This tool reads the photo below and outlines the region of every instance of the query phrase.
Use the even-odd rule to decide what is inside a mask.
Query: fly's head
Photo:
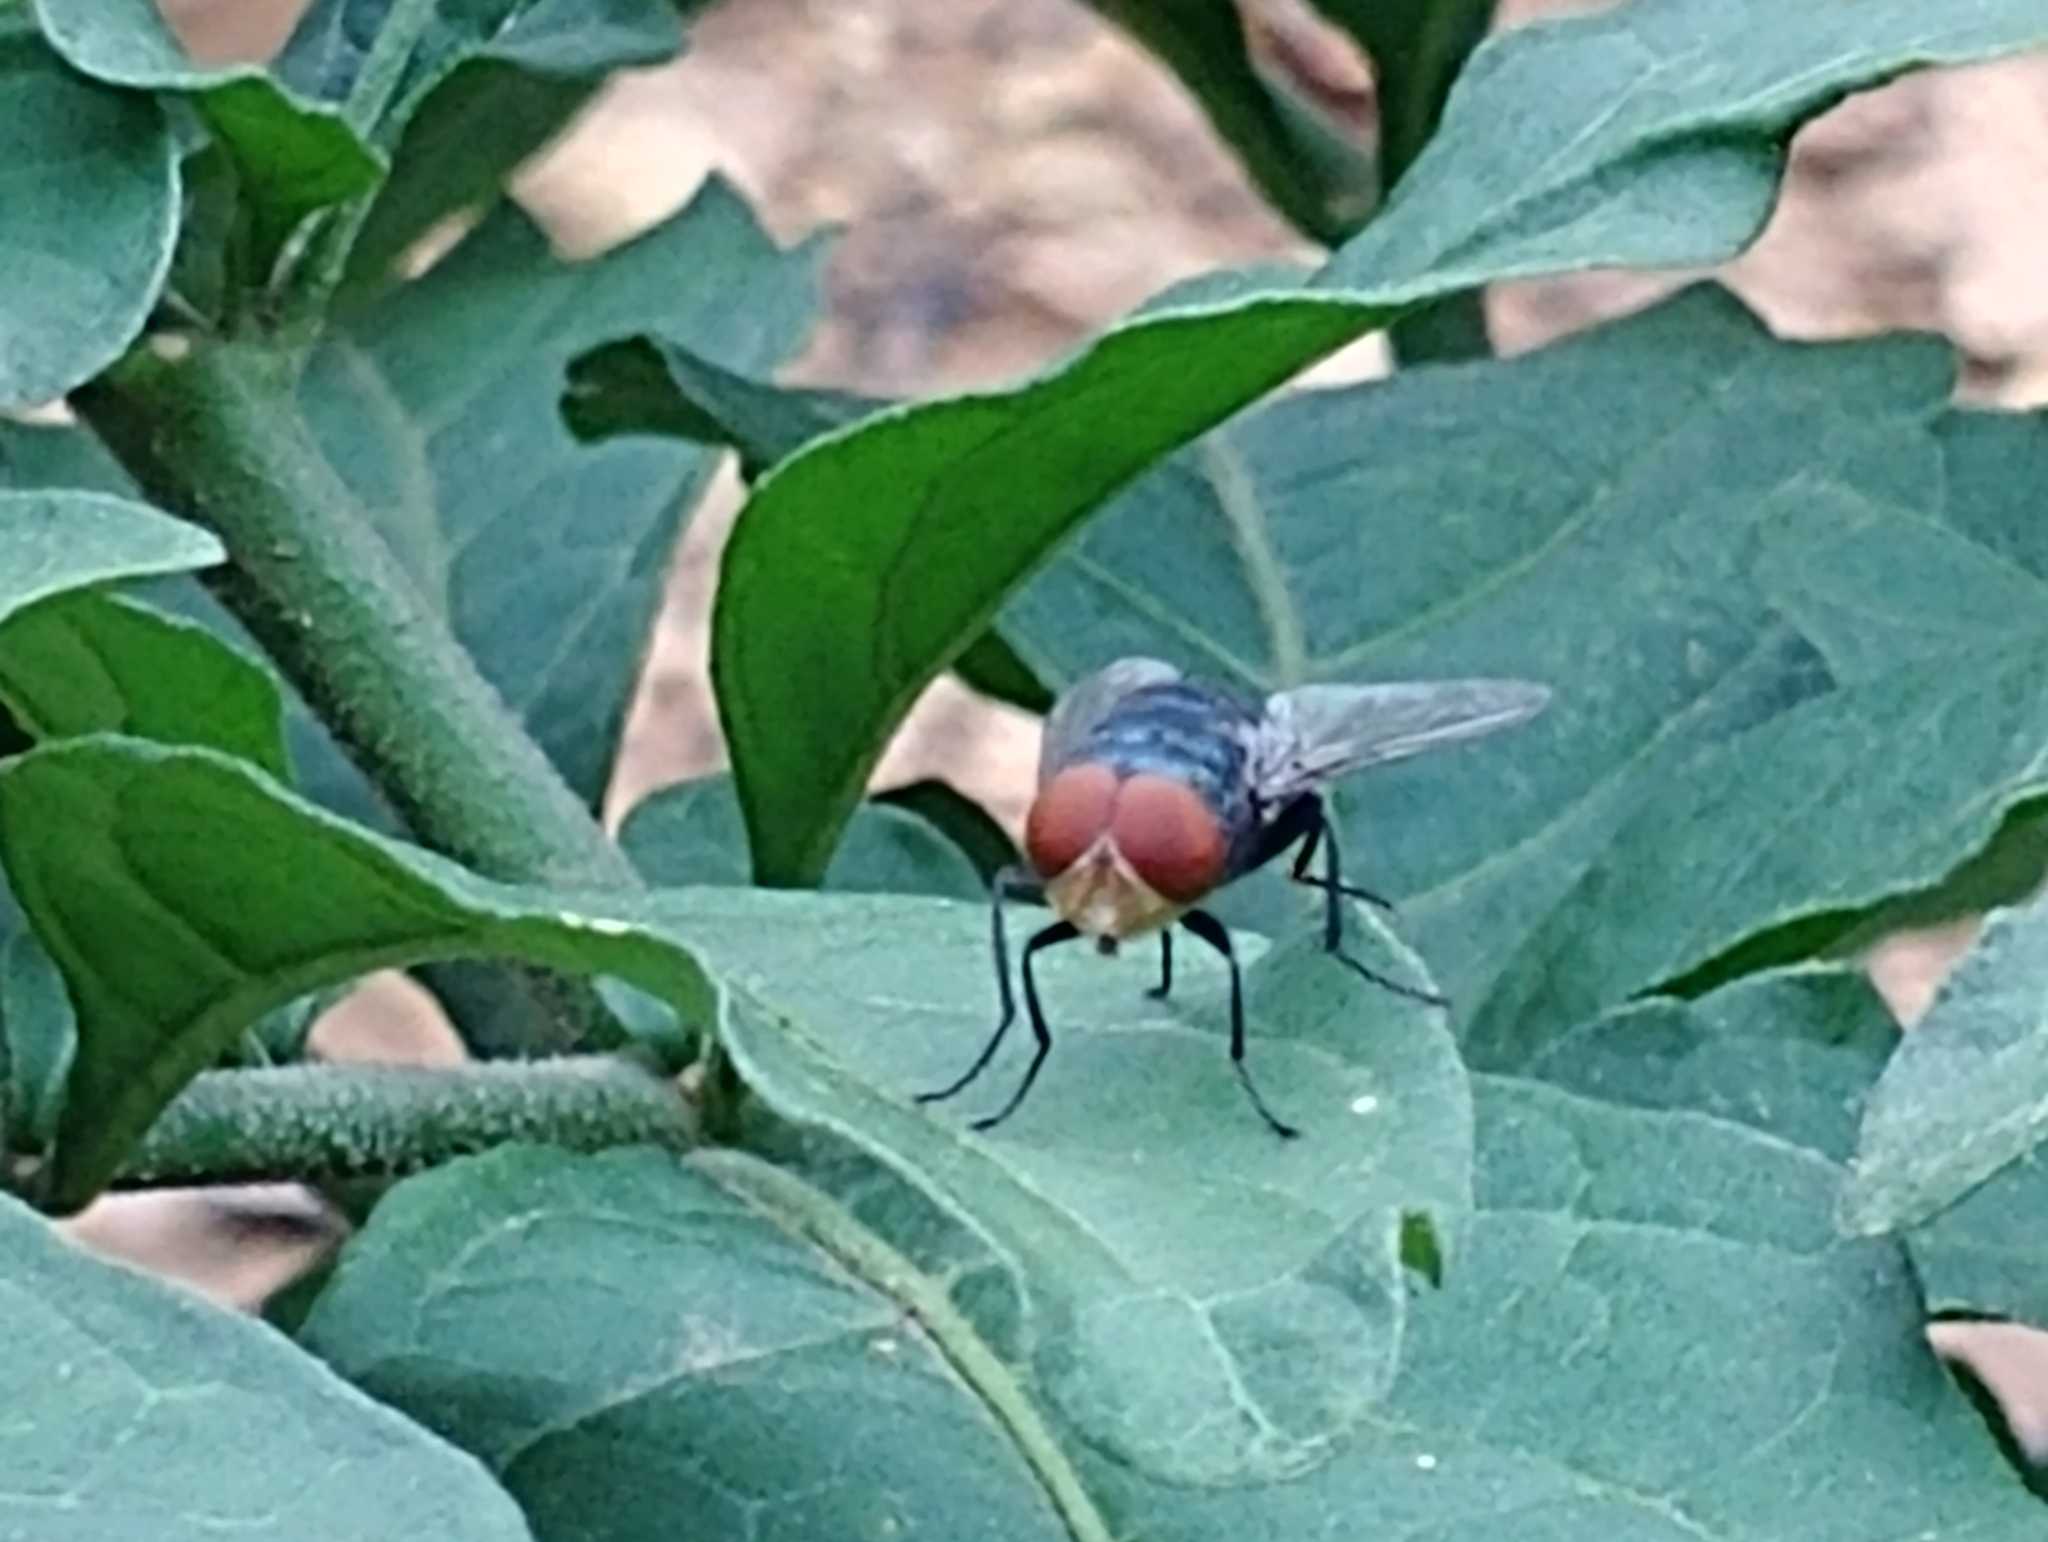
[[[1167,925],[1225,878],[1231,841],[1221,819],[1190,786],[1171,777],[1142,773],[1121,778],[1111,766],[1083,761],[1059,772],[1041,789],[1027,819],[1025,852],[1047,884],[1047,896],[1055,911],[1087,935],[1115,940]]]

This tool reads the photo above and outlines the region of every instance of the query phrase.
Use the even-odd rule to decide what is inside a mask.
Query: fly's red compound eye
[[[1030,809],[1025,830],[1025,851],[1037,873],[1048,879],[1058,876],[1082,856],[1109,827],[1117,804],[1118,784],[1115,772],[1099,764],[1078,764],[1062,770],[1039,792]]]
[[[1224,878],[1228,847],[1221,823],[1204,801],[1187,784],[1165,777],[1140,773],[1118,788],[1111,832],[1117,848],[1134,873],[1158,895],[1176,902],[1191,902],[1215,887]]]

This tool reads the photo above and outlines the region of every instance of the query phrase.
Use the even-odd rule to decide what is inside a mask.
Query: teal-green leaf
[[[888,405],[884,402],[824,389],[782,388],[748,376],[659,337],[640,336],[605,344],[570,362],[562,406],[565,421],[579,438],[598,440],[633,434],[662,434],[708,444],[728,444],[739,450],[743,474],[751,480],[815,439],[838,430]]]
[[[1225,971],[1213,961],[1188,959],[1170,1004],[1148,1000],[1155,959],[1053,954],[1040,977],[1059,1042],[1033,1098],[1002,1128],[981,1137],[965,1121],[1015,1083],[1027,1051],[1016,1035],[972,1093],[947,1108],[922,1109],[910,1095],[952,1079],[986,1039],[993,1009],[986,908],[939,900],[718,889],[585,897],[485,883],[443,860],[342,823],[215,752],[89,737],[47,746],[0,766],[0,853],[77,1006],[81,1044],[56,1156],[55,1201],[88,1198],[163,1104],[266,1009],[369,968],[488,955],[621,978],[667,1002],[685,1026],[715,1026],[733,1060],[774,1113],[840,1135],[912,1181],[997,1248],[1032,1374],[1093,1440],[1143,1468],[1203,1483],[1266,1480],[1315,1465],[1368,1413],[1397,1369],[1407,1300],[1399,1237],[1426,1214],[1454,1262],[1468,1197],[1471,1126],[1464,1073],[1439,1014],[1368,987],[1301,935],[1264,954],[1245,938],[1251,1067],[1269,1101],[1305,1131],[1284,1143],[1257,1120],[1229,1068]],[[1362,912],[1352,945],[1383,970],[1417,974]]]
[[[205,568],[224,560],[224,552],[214,535],[130,499],[74,490],[0,491],[0,619],[55,595],[112,581]]]
[[[725,1046],[749,1084],[777,1114],[843,1137],[906,1178],[1003,1261],[980,1288],[1000,1296],[1035,1385],[1088,1442],[1139,1469],[1195,1485],[1271,1482],[1315,1467],[1367,1421],[1399,1365],[1408,1288],[1399,1248],[1410,1215],[1426,1215],[1458,1268],[1470,1135],[1464,1077],[1438,1015],[1364,984],[1299,934],[1262,954],[1244,937],[1250,1070],[1270,1104],[1304,1134],[1282,1143],[1257,1119],[1227,1067],[1227,978],[1211,960],[1182,955],[1171,1005],[1147,999],[1158,965],[1150,947],[1113,962],[1071,948],[1043,956],[1037,972],[1055,1045],[1031,1097],[999,1128],[977,1138],[965,1122],[1000,1105],[1029,1059],[1021,1025],[981,1078],[951,1101],[919,1111],[904,1095],[949,1084],[979,1051],[994,1018],[986,923],[978,907],[912,912],[903,901],[811,902],[813,925],[763,926],[759,897],[694,906],[686,935],[714,971],[748,986],[723,1023]],[[1362,914],[1351,941],[1377,968],[1416,975]],[[860,973],[850,979],[846,962],[871,938]]]
[[[1845,1224],[1861,1235],[1900,1230],[1927,1220],[2009,1166],[2029,1158],[2048,1131],[2048,900],[1993,914],[1971,951],[1944,984],[1923,1020],[1902,1041],[1866,1109],[1852,1178],[1843,1202]]]
[[[5,325],[0,327],[0,407],[33,405],[57,398],[110,364],[140,333],[166,275],[174,246],[180,204],[176,147],[157,103],[75,75],[36,34],[0,20],[0,142],[9,146],[9,186],[4,227],[0,227],[0,281],[8,298]]]
[[[277,73],[291,86],[316,98],[348,104],[352,117],[375,107],[374,121],[361,124],[377,143],[390,147],[426,98],[462,65],[478,61],[496,61],[535,75],[594,79],[619,68],[660,63],[674,56],[682,44],[676,0],[433,0],[396,77],[380,102],[360,102],[365,66],[393,16],[423,10],[391,0],[317,0],[305,12],[276,62]]]
[[[520,1502],[540,1538],[648,1542],[677,1536],[751,1542],[865,1535],[950,1542],[965,1538],[1044,1539],[1070,1535],[1010,1440],[905,1309],[674,1157],[643,1150],[582,1157],[536,1148],[506,1148],[404,1183],[381,1202],[305,1321],[302,1342],[351,1380],[479,1456]]]
[[[751,882],[744,824],[729,775],[717,774],[657,790],[634,807],[619,831],[619,842],[649,882],[660,886],[747,885]],[[854,893],[931,894],[973,899],[985,893],[985,882],[963,851],[933,825],[913,812],[876,802],[864,806],[853,818],[820,887]]]
[[[1646,797],[1683,812],[1672,779],[1691,760],[1831,687],[1822,659],[1756,582],[1759,527],[1781,518],[1825,519],[1826,510],[1785,492],[1824,467],[1839,487],[1885,498],[1937,496],[1937,434],[1952,379],[1946,354],[1918,339],[1818,347],[1778,343],[1722,292],[1702,287],[1644,314],[1510,362],[1408,371],[1384,383],[1288,398],[1223,430],[1127,492],[1004,610],[1001,629],[1041,678],[1065,683],[1123,653],[1155,654],[1254,696],[1304,682],[1499,674],[1539,679],[1555,692],[1545,716],[1508,736],[1360,774],[1335,794],[1350,876],[1400,903],[1397,919],[1467,1022],[1487,1013],[1503,972],[1539,927],[1551,925],[1550,948],[1664,947],[1680,958],[1704,896],[1657,845],[1658,825],[1644,815],[1636,859],[1685,891],[1673,909],[1578,909],[1583,938],[1553,914]],[[1647,978],[1616,974],[1596,991],[1588,968],[1558,975],[1559,1002],[1525,1027],[1529,1044],[1593,1015],[1682,966],[1657,955]],[[1225,892],[1243,922],[1308,899],[1268,873]],[[1720,860],[1750,849],[1753,830],[1717,829]],[[1732,941],[1775,916],[1763,903],[1729,920]],[[1529,952],[1516,998],[1544,982],[1540,954]],[[1808,852],[1811,863],[1854,861],[1853,849]]]
[[[515,1504],[472,1459],[365,1396],[257,1321],[206,1303],[186,1290],[89,1257],[12,1198],[0,1197],[0,1292],[9,1326],[0,1360],[0,1399],[18,1414],[0,1426],[0,1534],[43,1542],[198,1542],[230,1535],[252,1542],[376,1542],[403,1535],[457,1542],[523,1542],[531,1535]]]
[[[266,667],[227,645],[202,626],[123,597],[90,591],[51,598],[0,621],[0,698],[18,723],[39,739],[106,731],[169,742],[208,745],[245,758],[280,779],[290,776],[279,687]]]
[[[204,66],[189,58],[152,0],[35,0],[44,34],[76,70],[112,85],[190,97],[233,160],[249,217],[256,277],[266,277],[279,248],[306,215],[370,190],[383,173],[384,159],[360,140],[336,107],[300,99],[257,65]]]
[[[560,262],[526,216],[506,204],[426,276],[348,311],[308,369],[301,401],[324,448],[427,594],[444,607],[455,632],[574,787],[595,805],[606,785],[677,533],[715,464],[717,451],[649,438],[586,447],[564,428],[556,406],[565,362],[601,340],[647,324],[692,339],[739,366],[765,371],[795,349],[811,325],[822,249],[816,244],[779,252],[732,189],[715,179],[677,216],[647,235],[588,262]]]

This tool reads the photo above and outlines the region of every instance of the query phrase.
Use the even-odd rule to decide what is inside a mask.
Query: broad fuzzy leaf
[[[0,1425],[0,1532],[40,1542],[198,1542],[230,1535],[252,1542],[366,1542],[398,1536],[432,1537],[450,1542],[518,1542],[531,1536],[516,1506],[473,1460],[355,1390],[260,1322],[204,1303],[185,1290],[88,1257],[15,1200],[0,1196],[0,1287],[9,1325],[0,1359],[0,1396],[18,1415]]]
[[[359,1385],[478,1455],[522,1503],[539,1537],[641,1542],[674,1537],[680,1517],[698,1539],[789,1539],[866,1534],[912,1539],[1056,1539],[1070,1535],[1006,1434],[903,1308],[813,1244],[794,1238],[683,1161],[643,1150],[585,1158],[534,1148],[506,1148],[406,1182],[379,1204],[366,1231],[352,1242],[301,1332],[307,1346]]]
[[[157,103],[75,75],[33,31],[0,17],[0,142],[9,146],[9,184],[4,225],[0,225],[0,277],[10,305],[0,336],[0,407],[36,405],[59,397],[110,364],[140,333],[170,265],[180,206],[177,160],[172,136]]]

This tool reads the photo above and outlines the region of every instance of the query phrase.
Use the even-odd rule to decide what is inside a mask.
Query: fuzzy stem
[[[503,702],[403,567],[322,452],[297,408],[292,357],[258,344],[196,342],[176,361],[143,347],[76,395],[76,406],[156,501],[213,529],[229,549],[232,565],[212,575],[220,592],[423,840],[493,878],[591,888],[638,889],[638,876]]]
[[[331,1064],[204,1072],[184,1089],[131,1152],[116,1181],[118,1187],[289,1180],[320,1182],[396,1176],[510,1141],[535,1141],[583,1152],[643,1142],[684,1150],[696,1142],[694,1113],[675,1086],[627,1057],[593,1055],[514,1063],[485,1063],[429,1068]]]

